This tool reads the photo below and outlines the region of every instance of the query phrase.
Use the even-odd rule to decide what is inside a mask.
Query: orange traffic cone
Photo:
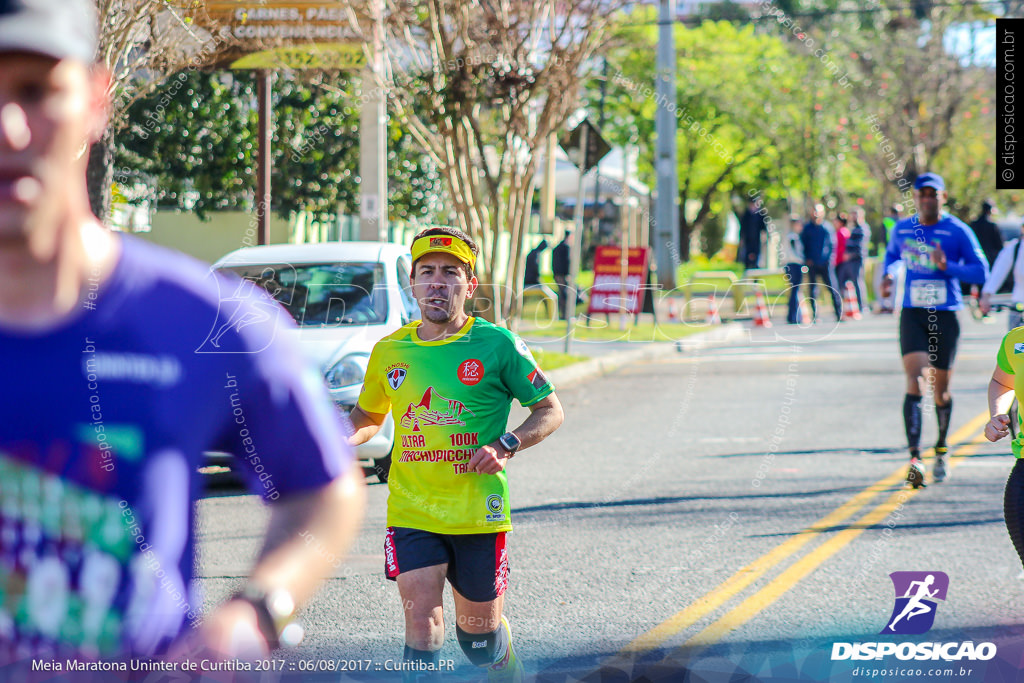
[[[768,328],[772,327],[772,325],[766,304],[764,295],[762,291],[756,289],[755,293],[756,305],[754,316],[754,326]]]
[[[846,283],[843,301],[843,320],[857,320],[861,318],[854,283],[849,280]]]
[[[709,298],[709,304],[706,321],[708,325],[718,325],[722,323],[722,321],[719,314],[718,307],[715,296],[711,295]]]
[[[802,298],[799,300],[799,304],[800,326],[806,326],[811,325],[813,322],[809,305],[806,299]]]

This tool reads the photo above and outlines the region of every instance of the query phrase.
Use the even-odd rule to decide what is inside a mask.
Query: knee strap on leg
[[[915,451],[919,448],[922,425],[921,424],[921,405],[922,397],[906,394],[903,407],[903,413],[906,433],[909,447],[911,451]]]
[[[943,406],[937,405],[935,407],[938,425],[938,434],[937,447],[946,447],[946,439],[949,429],[953,404],[951,397],[949,402]]]
[[[492,632],[480,634],[472,634],[465,631],[460,627],[456,625],[456,633],[459,644],[471,663],[479,667],[486,667],[491,665],[504,655],[507,648],[507,630],[500,624],[499,627]]]

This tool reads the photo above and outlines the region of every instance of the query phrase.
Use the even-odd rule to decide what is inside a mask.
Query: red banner
[[[622,249],[618,246],[599,246],[596,250],[594,262],[594,284],[590,291],[588,314],[597,313],[613,314],[627,312],[634,316],[642,310],[644,288],[649,262],[649,249],[645,247],[628,248],[625,287],[623,287],[622,268]]]

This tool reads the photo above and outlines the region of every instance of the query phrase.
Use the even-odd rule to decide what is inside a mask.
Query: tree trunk
[[[535,168],[532,164],[528,169],[516,169],[511,178],[507,219],[511,237],[506,273],[506,284],[505,319],[510,322],[514,321],[519,312],[519,308],[525,262],[524,251],[525,238],[529,225],[529,213]]]
[[[86,174],[89,199],[92,212],[105,224],[109,224],[111,211],[112,189],[114,176],[113,161],[113,149],[114,141],[112,132],[108,127],[100,140],[96,142],[90,147]]]
[[[488,260],[488,275],[491,306],[487,320],[498,325],[503,325],[502,310],[502,294],[497,275],[499,249],[501,241],[502,229],[501,220],[505,206],[497,192],[492,192],[490,198],[492,209],[489,215],[491,220],[490,230],[491,240],[491,250]]]
[[[678,211],[679,215],[678,221],[679,225],[679,259],[680,263],[684,263],[690,260],[690,246],[692,227],[687,221],[685,214],[685,206],[686,202],[685,198],[681,198]]]

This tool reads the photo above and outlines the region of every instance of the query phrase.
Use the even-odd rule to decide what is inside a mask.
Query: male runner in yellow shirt
[[[523,668],[513,652],[508,622],[501,613],[509,571],[504,534],[512,529],[505,465],[516,452],[540,442],[562,424],[563,412],[553,387],[536,364],[526,345],[512,332],[466,314],[463,306],[479,284],[473,273],[478,247],[469,237],[455,228],[432,228],[419,233],[412,243],[412,286],[423,320],[412,322],[377,343],[372,352],[359,401],[351,416],[356,431],[350,441],[355,446],[373,437],[390,409],[396,426],[389,487],[385,567],[387,578],[397,581],[405,612],[407,674],[435,672],[444,636],[442,594],[446,577],[453,587],[459,644],[473,664],[488,668],[489,680],[521,681]],[[513,397],[532,411],[529,417],[515,430],[505,431]]]

